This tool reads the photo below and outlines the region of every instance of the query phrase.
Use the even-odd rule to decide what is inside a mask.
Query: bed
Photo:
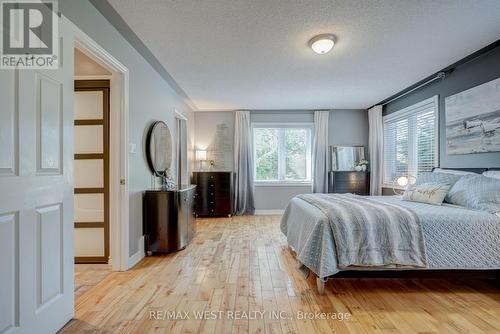
[[[347,272],[356,272],[358,277],[367,273],[392,271],[396,272],[422,270],[437,271],[450,270],[473,271],[488,271],[497,273],[500,268],[500,217],[489,212],[479,211],[444,203],[441,206],[401,200],[399,196],[368,196],[370,201],[384,205],[401,207],[410,211],[417,215],[420,223],[426,258],[425,265],[414,267],[370,267],[356,266],[342,267],[338,265],[337,248],[329,219],[322,210],[299,196],[292,199],[286,209],[281,221],[281,230],[286,236],[290,248],[296,253],[296,257],[306,272],[313,272],[317,278],[318,291],[322,294],[324,290],[324,285],[327,279],[338,277]]]

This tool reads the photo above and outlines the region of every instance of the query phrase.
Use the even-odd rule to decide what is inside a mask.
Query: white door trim
[[[174,112],[175,118],[178,118],[183,120],[188,121],[187,117],[175,108],[174,107]]]
[[[117,271],[126,271],[129,267],[129,230],[128,161],[128,150],[129,90],[129,72],[127,68],[107,51],[71,22],[76,47],[101,65],[112,70],[110,82],[110,155],[110,201],[109,205],[110,211],[110,256],[112,260],[112,270]]]

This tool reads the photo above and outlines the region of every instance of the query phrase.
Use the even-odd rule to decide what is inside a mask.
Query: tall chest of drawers
[[[233,212],[232,204],[232,184],[233,172],[201,172],[193,172],[193,176],[192,183],[197,185],[196,192],[197,190],[196,205],[195,211],[197,216],[231,216]]]

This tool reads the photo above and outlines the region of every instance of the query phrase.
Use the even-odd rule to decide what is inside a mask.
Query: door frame
[[[129,115],[129,69],[125,66],[74,24],[70,23],[72,27],[74,39],[74,46],[98,63],[112,71],[110,78],[110,142],[109,163],[109,210],[110,246],[110,254],[113,271],[125,271],[129,269],[129,207],[128,184],[129,177],[128,154],[129,135],[128,131]]]
[[[176,108],[174,108],[174,116],[176,127],[176,158],[177,162],[176,169],[176,180],[178,184],[182,184],[182,180],[178,178],[181,174],[181,171],[178,170],[179,164],[181,162],[179,154],[179,149],[180,141],[177,124],[178,119],[182,120],[186,122],[186,162],[187,160],[186,171],[187,183],[190,184],[190,172],[191,170],[189,160],[190,162],[190,153],[191,151],[189,146],[190,142],[189,137],[189,121],[187,117],[183,114]]]

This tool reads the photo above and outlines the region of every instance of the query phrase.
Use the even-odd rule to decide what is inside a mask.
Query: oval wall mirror
[[[146,147],[146,152],[148,163],[152,173],[157,176],[165,176],[166,169],[170,168],[172,160],[172,140],[171,133],[167,125],[162,121],[157,121],[152,124],[148,132]]]

